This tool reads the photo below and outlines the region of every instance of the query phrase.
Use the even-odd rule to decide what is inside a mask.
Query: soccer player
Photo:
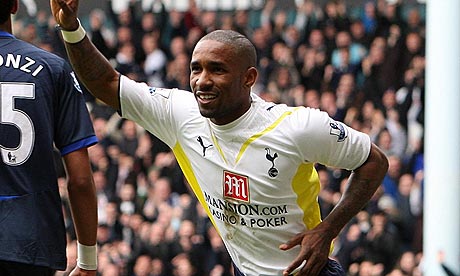
[[[16,13],[18,6],[18,0],[2,0],[0,6],[0,275],[7,276],[29,275],[36,276],[51,276],[58,270],[65,270],[67,265],[66,254],[66,235],[53,155],[53,147],[57,148],[63,157],[66,170],[69,198],[78,241],[78,267],[73,270],[72,275],[80,275],[91,276],[96,275],[96,242],[97,214],[95,190],[87,151],[87,147],[97,142],[81,90],[69,64],[63,59],[18,39],[13,35],[11,15]]]
[[[333,239],[369,200],[380,184],[388,167],[387,157],[370,140],[368,136],[332,119],[324,112],[303,107],[294,107],[266,102],[250,91],[257,78],[255,48],[247,38],[237,32],[219,30],[209,33],[198,42],[192,53],[190,83],[192,93],[180,90],[149,87],[119,74],[91,43],[77,19],[78,0],[50,0],[53,15],[62,28],[68,54],[74,69],[82,81],[95,96],[119,111],[123,116],[140,124],[171,147],[189,183],[223,240],[232,258],[236,275],[346,275],[339,264],[328,257]],[[352,171],[347,188],[334,210],[322,222],[317,199],[320,187],[318,177],[314,167],[315,163],[344,168]]]

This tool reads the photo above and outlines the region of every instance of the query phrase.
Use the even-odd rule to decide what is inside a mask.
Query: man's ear
[[[11,11],[9,12],[12,14],[16,14],[19,8],[19,4],[18,0],[14,0],[13,6]]]
[[[258,73],[256,68],[255,67],[251,67],[247,69],[246,75],[245,86],[247,86],[249,88],[253,86],[257,79]]]

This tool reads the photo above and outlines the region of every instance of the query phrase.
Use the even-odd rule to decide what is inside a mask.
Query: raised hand
[[[59,24],[61,28],[67,31],[72,31],[77,29],[79,25],[77,19],[78,8],[79,0],[50,0],[51,11],[57,23]]]

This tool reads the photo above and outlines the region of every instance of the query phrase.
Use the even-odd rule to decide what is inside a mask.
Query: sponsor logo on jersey
[[[346,139],[348,135],[347,134],[346,128],[344,127],[342,123],[334,121],[332,122],[330,122],[330,134],[333,135],[337,136],[337,142],[342,142]]]
[[[16,163],[16,156],[10,152],[8,152],[8,159],[9,163],[13,163],[12,164]]]
[[[248,177],[227,171],[224,171],[223,177],[224,197],[226,198],[233,199],[245,202],[249,202],[249,182]]]
[[[169,98],[171,93],[171,89],[159,88],[153,87],[149,87],[149,94],[150,92],[151,96],[158,95],[163,97],[167,99]]]
[[[288,224],[288,205],[284,204],[278,205],[267,205],[251,204],[243,202],[236,202],[232,200],[223,199],[214,197],[204,191],[205,200],[214,218],[227,224],[236,225],[253,228],[266,229],[278,227]]]
[[[213,146],[212,144],[206,145],[205,147],[204,142],[201,136],[199,136],[198,135],[197,140],[201,146],[203,150],[203,157],[205,157],[206,153],[206,151],[208,148]]]

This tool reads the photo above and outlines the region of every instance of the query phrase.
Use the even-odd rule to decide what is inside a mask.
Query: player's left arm
[[[369,201],[381,183],[388,169],[388,160],[384,153],[374,144],[372,144],[368,158],[359,168],[353,170],[348,180],[347,186],[340,200],[336,206],[326,218],[315,228],[299,234],[285,244],[280,245],[280,249],[287,250],[297,245],[301,245],[301,251],[298,256],[285,270],[284,275],[289,275],[293,270],[301,265],[304,260],[307,262],[297,275],[318,275],[323,266],[326,264],[332,242],[342,229]]]
[[[330,231],[334,238],[338,235],[342,228],[367,204],[380,185],[388,169],[388,160],[384,153],[374,144],[372,144],[368,159],[358,168],[352,171],[345,190],[340,200],[332,212],[326,217],[322,223]]]
[[[72,216],[78,241],[83,247],[79,248],[79,263],[82,262],[91,266],[96,264],[96,255],[92,256],[91,251],[85,256],[81,256],[87,249],[91,250],[91,247],[96,246],[96,241],[97,225],[98,221],[97,216],[97,201],[96,192],[89,160],[87,148],[85,147],[64,155],[64,160],[67,174],[69,199],[71,207]],[[96,275],[96,269],[85,269],[79,264],[77,268],[73,271],[71,275],[90,276]]]

